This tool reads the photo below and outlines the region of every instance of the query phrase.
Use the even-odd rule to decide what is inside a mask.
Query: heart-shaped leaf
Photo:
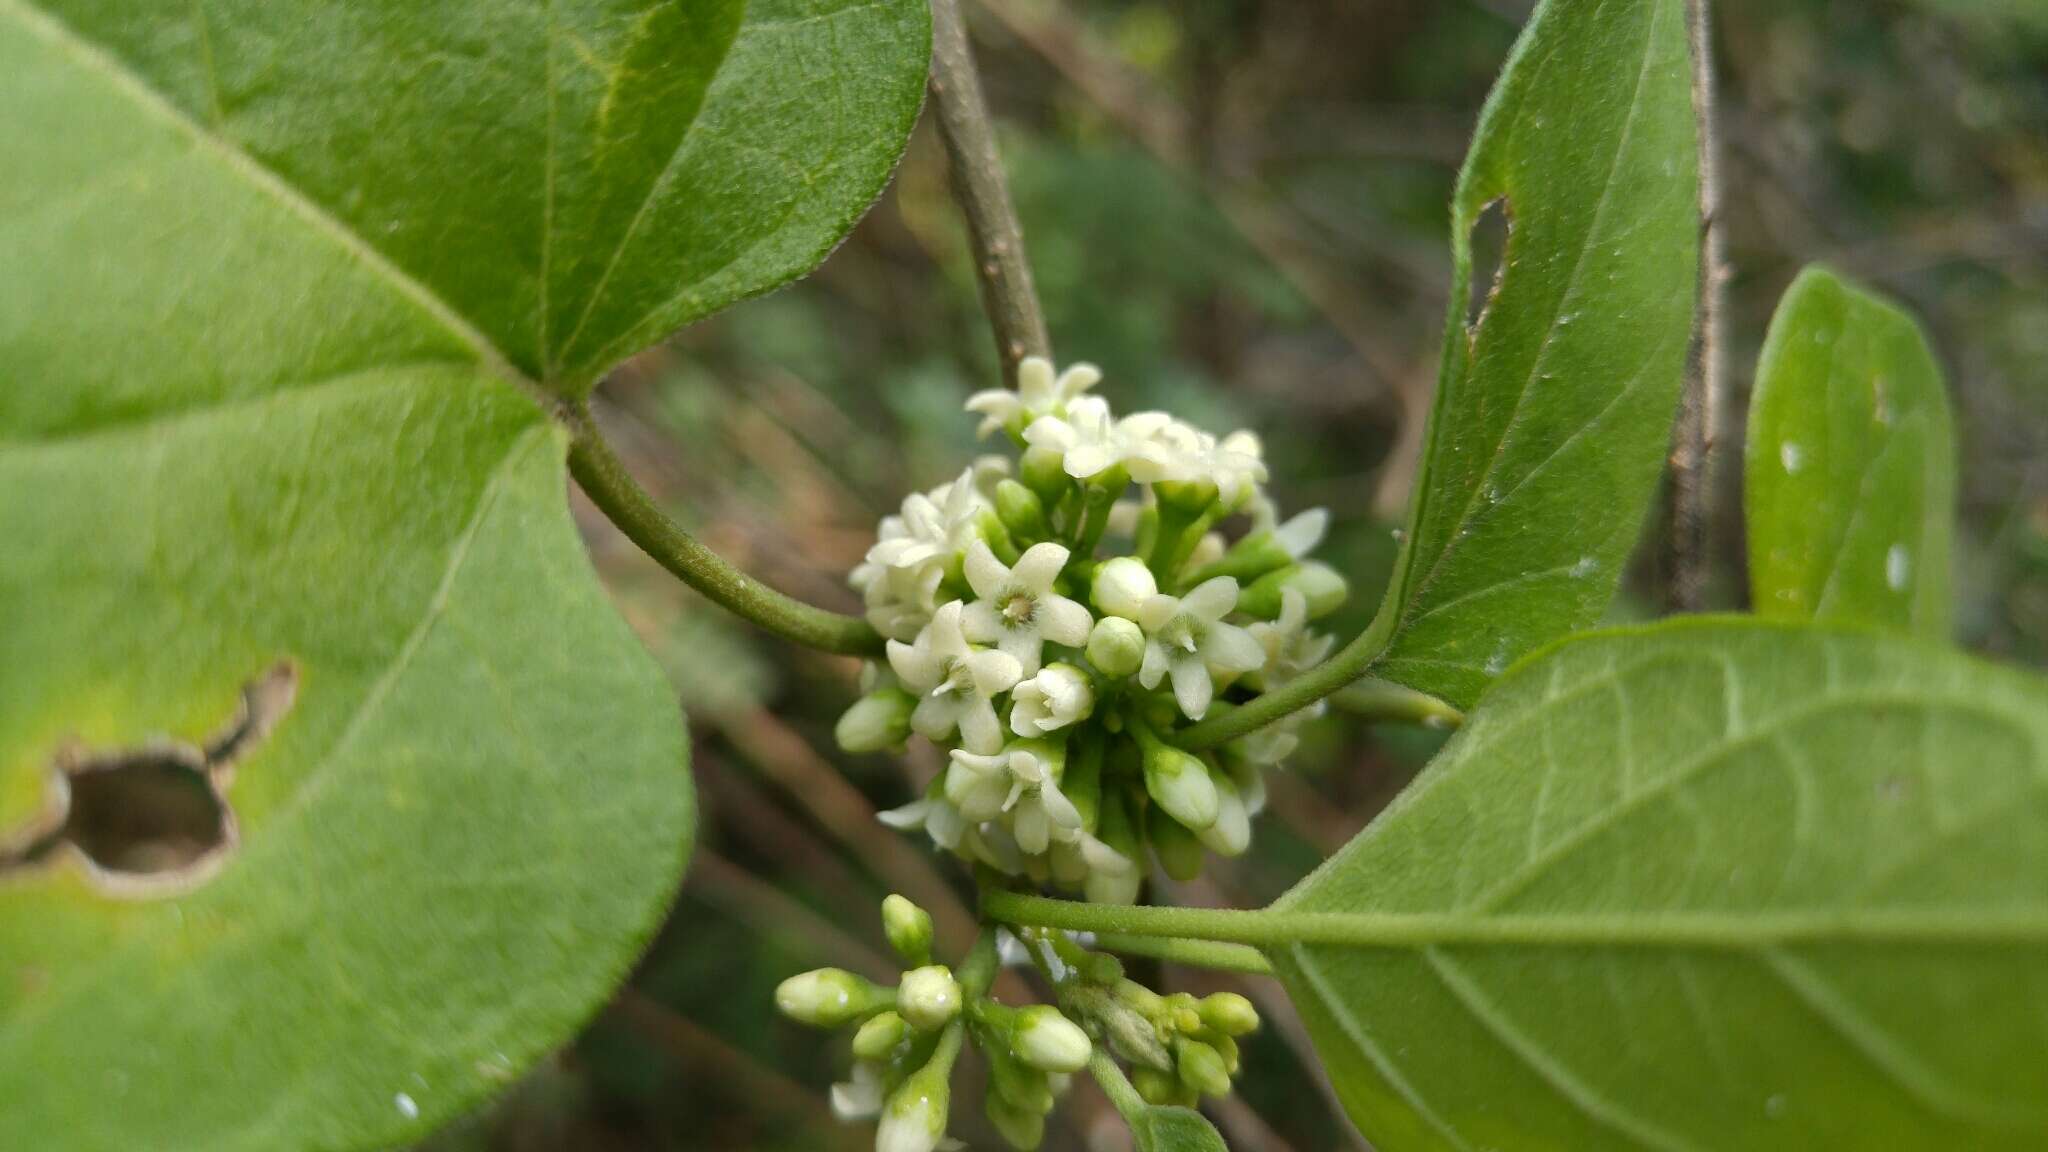
[[[1950,573],[1956,478],[1954,433],[1942,375],[1917,324],[1901,310],[1815,267],[1799,276],[1779,306],[1762,353],[1749,418],[1744,487],[1753,603],[1763,616],[1863,622],[1912,630],[1939,640],[1949,636],[1952,608]]]
[[[0,1148],[242,1150],[384,1147],[410,1139],[510,1079],[568,1035],[620,979],[673,893],[693,827],[684,735],[672,693],[595,582],[564,505],[565,436],[547,407],[668,327],[808,269],[878,190],[915,114],[927,50],[925,6],[915,1],[746,3],[223,0],[180,6],[0,0],[0,694]]]
[[[1255,921],[1357,1125],[1382,1149],[2037,1149],[2048,1143],[2048,687],[2037,678],[1906,639],[1748,621],[1702,620],[1576,640],[1516,669],[1495,687],[1439,760],[1371,827]]]
[[[1394,613],[1392,640],[1377,674],[1465,707],[1516,657],[1592,622],[1606,609],[1637,536],[1668,445],[1695,301],[1699,234],[1697,155],[1684,0],[1547,0],[1532,16],[1482,116],[1453,204],[1453,296],[1439,385],[1406,541],[1382,613]],[[1492,204],[1502,203],[1509,229],[1502,261],[1482,318],[1469,327],[1464,313],[1472,272],[1472,231]]]

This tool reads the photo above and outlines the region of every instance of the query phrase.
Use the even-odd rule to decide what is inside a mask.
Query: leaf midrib
[[[201,124],[127,64],[30,0],[0,0],[0,12],[31,34],[66,55],[134,103],[144,113],[172,127],[215,157],[230,174],[275,200],[331,240],[369,272],[418,307],[474,353],[481,368],[517,386],[546,407],[552,398],[540,383],[518,369],[500,347],[430,287],[407,273],[354,229],[231,140]]]

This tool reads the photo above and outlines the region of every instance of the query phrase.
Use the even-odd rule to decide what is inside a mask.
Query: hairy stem
[[[1336,692],[1365,675],[1389,644],[1398,615],[1390,606],[1382,609],[1370,625],[1329,659],[1274,690],[1260,695],[1247,703],[1204,720],[1173,734],[1173,742],[1186,750],[1197,751],[1212,748],[1273,723]]]
[[[1028,356],[1050,356],[1050,340],[1024,251],[1022,235],[995,142],[995,135],[957,0],[932,0],[933,48],[929,87],[940,131],[950,158],[952,188],[967,220],[984,307],[991,321],[1005,379],[1014,384],[1017,365]]]
[[[674,523],[632,477],[601,434],[587,406],[578,403],[564,414],[573,436],[569,457],[571,473],[595,505],[634,543],[667,570],[716,603],[778,636],[811,647],[837,653],[873,655],[882,651],[882,639],[866,621],[803,603],[750,578]]]
[[[1334,694],[1331,699],[1335,705],[1372,723],[1396,723],[1443,729],[1459,728],[1465,719],[1462,712],[1439,698],[1389,681],[1368,677],[1357,681]]]
[[[1709,0],[1688,0],[1694,101],[1698,127],[1700,252],[1696,310],[1681,406],[1674,431],[1667,493],[1666,604],[1673,611],[1699,611],[1704,607],[1712,572],[1712,548],[1716,538],[1716,493],[1714,452],[1725,400],[1721,296],[1727,278],[1725,229],[1721,221]]]
[[[1095,934],[1096,945],[1106,951],[1128,955],[1143,956],[1192,967],[1257,975],[1271,975],[1271,964],[1254,948],[1245,945],[1186,938],[1143,936],[1106,932]]]
[[[1088,1066],[1090,1072],[1112,1105],[1127,1123],[1134,1123],[1144,1113],[1148,1106],[1124,1073],[1099,1044],[1091,1053]]]

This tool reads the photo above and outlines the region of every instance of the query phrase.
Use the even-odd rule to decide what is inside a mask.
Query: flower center
[[[1005,622],[1012,626],[1017,626],[1030,623],[1035,611],[1035,599],[1028,594],[1021,593],[1010,596],[1003,605],[1002,612]]]

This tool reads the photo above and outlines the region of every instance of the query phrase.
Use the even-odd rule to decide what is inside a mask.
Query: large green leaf
[[[875,198],[901,152],[920,103],[929,46],[929,13],[922,0],[372,0],[214,0],[173,5],[112,0],[0,0],[0,37],[36,59],[71,61],[114,95],[115,118],[177,124],[245,179],[285,192],[302,214],[408,280],[413,292],[518,371],[560,392],[579,393],[617,361],[686,322],[811,270]],[[75,110],[49,108],[34,123],[48,130],[95,136],[105,127]],[[50,305],[101,310],[74,279]],[[8,116],[32,94],[13,79]],[[164,231],[169,221],[136,221],[138,229]]]
[[[1188,1108],[1175,1106],[1149,1106],[1132,1121],[1133,1140],[1138,1152],[1227,1152],[1227,1146],[1213,1125],[1198,1112]]]
[[[919,1],[731,3],[227,0],[166,6],[104,0],[0,1],[0,681],[0,1148],[243,1150],[382,1147],[410,1138],[501,1084],[566,1036],[619,979],[665,908],[688,850],[693,812],[680,714],[659,672],[605,601],[566,513],[563,434],[547,406],[672,325],[809,268],[873,196],[903,142],[923,81],[927,14]],[[204,828],[134,826],[212,804]],[[262,724],[236,730],[249,686]]]
[[[1815,267],[1800,275],[1781,301],[1762,354],[1749,416],[1745,477],[1745,499],[1753,602],[1759,614],[1799,619],[1862,621],[1947,638],[1953,609],[1950,572],[1956,477],[1952,423],[1942,375],[1916,323],[1899,309]]]
[[[2048,1145],[2048,753],[2048,690],[2039,679],[1909,639],[1752,621],[1702,620],[1575,640],[1508,674],[1434,765],[1375,823],[1259,920],[1301,942],[1269,948],[1355,1121],[1380,1149],[2037,1149]]]
[[[1698,218],[1697,152],[1683,0],[1551,0],[1537,8],[1484,112],[1452,206],[1454,285],[1439,386],[1406,542],[1385,606],[1395,631],[1379,674],[1466,707],[1518,655],[1596,620],[1607,607],[1641,524],[1668,445],[1696,294]],[[1504,256],[1482,319],[1468,327],[1464,310],[1472,271],[1472,233],[1485,209],[1500,201],[1510,224]]]

